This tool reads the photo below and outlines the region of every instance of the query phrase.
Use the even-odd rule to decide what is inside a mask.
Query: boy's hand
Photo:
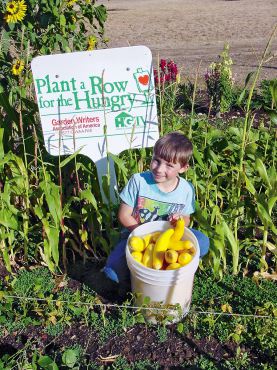
[[[190,216],[178,214],[179,213],[174,213],[176,214],[172,214],[168,216],[168,220],[174,228],[176,225],[176,223],[178,219],[183,218],[185,221],[185,226],[187,227],[189,225],[190,221]]]

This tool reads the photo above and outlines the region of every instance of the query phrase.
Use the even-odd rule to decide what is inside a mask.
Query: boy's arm
[[[130,231],[134,230],[135,228],[139,226],[139,224],[136,220],[132,215],[133,211],[133,207],[130,206],[125,203],[121,203],[120,206],[118,213],[118,218],[121,224],[125,227]]]

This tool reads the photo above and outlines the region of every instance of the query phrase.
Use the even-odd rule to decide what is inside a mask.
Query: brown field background
[[[154,67],[157,65],[158,58],[173,59],[177,64],[181,72],[182,79],[187,78],[193,80],[199,67],[199,78],[202,79],[209,64],[215,60],[222,50],[225,42],[230,44],[230,54],[233,60],[233,75],[237,83],[242,84],[248,73],[256,69],[273,29],[277,22],[277,0],[149,0],[101,0],[98,2],[107,6],[108,12],[108,19],[106,23],[106,35],[109,39],[108,47],[119,47],[139,45],[145,45],[152,51]],[[277,78],[277,33],[272,44],[271,51],[275,57],[265,64],[261,74],[261,78]]]

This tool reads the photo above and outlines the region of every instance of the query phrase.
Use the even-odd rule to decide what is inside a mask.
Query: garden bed
[[[14,281],[1,266],[2,298],[0,305],[1,330],[0,349],[2,364],[8,366],[31,363],[40,364],[40,368],[50,369],[49,364],[70,368],[78,365],[80,369],[114,368],[123,369],[273,369],[277,359],[277,330],[276,310],[277,296],[276,285],[270,281],[254,281],[248,277],[228,275],[220,281],[216,281],[210,274],[199,270],[196,275],[191,311],[180,323],[166,326],[162,323],[155,325],[143,322],[143,317],[132,308],[132,299],[129,293],[117,307],[118,297],[108,300],[97,294],[97,286],[94,291],[84,283],[64,276],[52,277],[48,270],[43,268],[19,271]],[[84,270],[83,280],[92,281],[95,270],[90,263]],[[85,275],[90,274],[90,279]]]

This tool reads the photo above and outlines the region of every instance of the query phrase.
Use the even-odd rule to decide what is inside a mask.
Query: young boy
[[[192,184],[179,176],[187,171],[189,167],[189,161],[192,155],[193,149],[192,143],[181,133],[175,131],[164,136],[157,141],[154,147],[154,151],[150,166],[150,171],[134,174],[129,181],[121,193],[120,196],[122,202],[119,209],[118,216],[120,222],[125,229],[122,234],[122,239],[111,253],[107,261],[105,266],[102,270],[108,278],[121,284],[129,280],[129,272],[126,261],[125,252],[127,239],[130,232],[143,223],[151,221],[162,220],[169,220],[174,226],[178,218],[182,217],[185,221],[185,226],[188,226],[190,222],[190,216],[194,211],[194,189]],[[202,257],[208,252],[209,246],[209,239],[202,232],[190,228],[198,240],[200,248],[200,257]]]

